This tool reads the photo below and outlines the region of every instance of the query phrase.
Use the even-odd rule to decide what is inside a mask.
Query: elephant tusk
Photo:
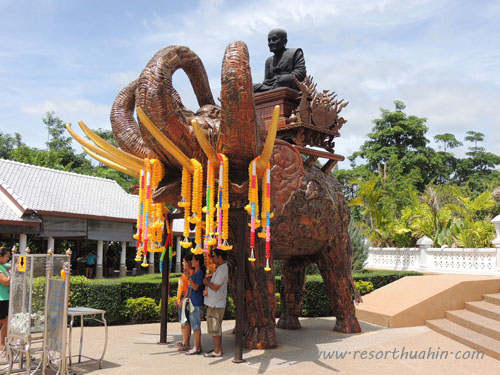
[[[256,172],[258,177],[261,177],[265,171],[268,164],[272,155],[273,150],[276,137],[280,112],[280,106],[276,105],[274,108],[270,125],[266,138],[264,147],[262,153],[257,161]]]
[[[159,143],[192,175],[194,174],[194,168],[189,158],[169,139],[164,135],[148,117],[140,107],[137,107],[136,110],[138,116],[142,123]]]
[[[191,121],[194,131],[195,135],[201,147],[213,165],[218,165],[219,161],[217,153],[213,147],[209,142],[206,137],[195,118]]]
[[[90,156],[108,166],[118,171],[126,174],[132,177],[140,178],[140,174],[135,170],[128,168],[113,162],[105,158],[98,155],[87,148],[87,147],[83,146],[84,151]]]
[[[95,153],[103,157],[108,159],[113,162],[133,170],[138,171],[143,168],[135,164],[132,164],[125,160],[123,160],[111,153],[107,152],[107,151],[96,146],[85,140],[76,133],[72,129],[70,124],[66,124],[66,128],[73,138],[83,146]]]
[[[79,121],[78,123],[85,134],[97,145],[108,152],[108,153],[112,154],[121,159],[125,159],[130,163],[136,164],[141,170],[144,165],[143,159],[122,150],[110,144],[99,136],[89,128],[86,125],[83,121]]]

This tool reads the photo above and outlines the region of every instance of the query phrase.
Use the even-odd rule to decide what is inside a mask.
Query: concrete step
[[[479,333],[457,324],[447,319],[436,319],[434,320],[427,320],[426,325],[432,329],[446,336],[474,349],[482,351],[487,355],[500,360],[500,341]],[[478,358],[476,353],[474,358]]]
[[[500,321],[499,321],[480,315],[468,310],[455,310],[451,311],[446,311],[446,318],[453,322],[472,330],[497,340],[500,340]]]
[[[500,321],[500,305],[490,303],[483,300],[484,301],[480,301],[466,302],[465,305],[465,309],[486,317],[492,319]]]
[[[500,293],[495,293],[497,294],[485,294],[483,297],[486,302],[498,305],[500,305]]]

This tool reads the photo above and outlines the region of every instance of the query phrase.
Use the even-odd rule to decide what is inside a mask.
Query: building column
[[[120,260],[120,277],[125,277],[126,275],[127,270],[126,265],[126,251],[127,243],[126,241],[122,241],[122,246]]]
[[[149,262],[148,273],[150,274],[154,274],[154,254],[153,252],[149,252]],[[168,260],[168,255],[167,258]]]
[[[182,252],[182,248],[180,243],[181,241],[181,237],[177,237],[176,242],[176,258],[175,271],[176,273],[180,273],[181,271],[181,266]]]
[[[98,240],[97,249],[97,256],[96,275],[96,279],[102,279],[103,277],[103,249],[104,241],[102,240]]]
[[[48,241],[47,244],[47,250],[51,250],[51,249],[55,251],[55,241],[54,237],[49,237],[47,241]]]
[[[27,235],[25,234],[20,234],[19,237],[19,252],[20,254],[24,254],[26,253],[27,243]]]

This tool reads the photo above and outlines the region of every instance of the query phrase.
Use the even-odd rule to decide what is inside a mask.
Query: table
[[[98,361],[99,369],[103,368],[102,367],[102,362],[107,348],[108,336],[108,329],[106,320],[104,316],[106,312],[105,310],[96,309],[87,307],[68,307],[68,316],[71,318],[69,326],[69,338],[68,343],[69,347],[68,351],[69,357],[69,365],[71,369],[72,361],[71,347],[72,345],[72,329],[74,322],[75,317],[80,317],[81,322],[81,326],[80,345],[79,350],[78,363],[82,362],[81,361],[83,342],[84,320],[87,319],[94,320],[104,324],[105,332],[105,339],[103,351],[101,357]],[[100,318],[98,317],[100,314]]]

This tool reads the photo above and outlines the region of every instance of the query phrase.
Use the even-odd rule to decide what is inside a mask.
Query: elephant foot
[[[244,340],[243,345],[248,349],[267,349],[276,348],[278,344],[276,333],[274,325],[273,327],[248,327],[244,336]]]
[[[289,315],[282,315],[279,319],[278,324],[277,322],[277,327],[281,329],[289,329],[291,330],[300,329],[301,327],[299,320],[297,316]]]
[[[353,314],[346,318],[342,319],[337,317],[335,326],[334,331],[345,333],[356,333],[361,332],[361,329],[358,321],[355,315]]]

